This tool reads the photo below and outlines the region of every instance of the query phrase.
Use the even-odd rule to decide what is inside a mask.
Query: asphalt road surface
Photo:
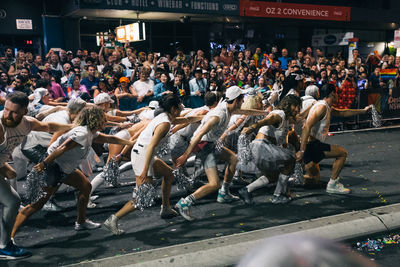
[[[119,255],[177,244],[248,231],[352,211],[365,209],[400,202],[399,171],[400,129],[389,129],[377,131],[367,131],[334,135],[328,138],[328,143],[341,145],[348,150],[348,159],[340,180],[354,191],[349,195],[329,195],[324,190],[329,177],[332,160],[326,160],[321,163],[322,185],[311,188],[294,188],[293,192],[296,198],[287,205],[273,205],[270,201],[274,189],[273,185],[255,192],[255,206],[246,206],[240,201],[229,204],[220,204],[216,202],[216,193],[201,200],[193,207],[192,214],[198,218],[195,222],[187,222],[181,217],[165,220],[159,219],[160,202],[159,198],[156,205],[141,212],[137,211],[120,220],[121,228],[127,231],[123,236],[114,236],[103,228],[90,231],[75,232],[73,227],[76,217],[76,206],[74,193],[65,189],[56,195],[57,202],[65,209],[59,213],[41,211],[29,218],[17,234],[15,239],[18,244],[32,251],[33,255],[31,258],[8,262],[8,266],[58,266]],[[103,222],[110,215],[122,207],[132,196],[132,185],[113,189],[105,185],[96,192],[100,195],[97,208],[88,210],[88,218],[96,222]],[[174,186],[171,201],[172,205],[188,193],[177,191]],[[126,171],[121,178],[121,182],[128,183],[133,181],[132,171]],[[23,193],[23,181],[19,181],[19,187]],[[240,187],[236,186],[231,192],[236,193]]]

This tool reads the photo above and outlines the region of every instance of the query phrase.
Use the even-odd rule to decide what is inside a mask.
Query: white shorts
[[[131,154],[131,160],[132,166],[135,176],[139,176],[143,171],[145,162],[145,158],[146,154],[147,146],[142,145],[136,143],[132,149]],[[154,175],[153,164],[155,160],[154,156],[151,160],[148,171],[147,176],[149,177],[153,177]]]
[[[128,130],[127,129],[123,129],[125,130],[122,130],[116,133],[115,136],[125,140],[129,140],[131,136],[130,135]]]

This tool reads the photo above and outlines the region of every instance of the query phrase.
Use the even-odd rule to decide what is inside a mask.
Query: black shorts
[[[318,140],[315,140],[308,143],[305,150],[303,160],[304,158],[304,163],[307,164],[310,162],[318,163],[325,158],[325,156],[324,152],[327,151],[331,151],[331,145],[329,144],[323,143]]]

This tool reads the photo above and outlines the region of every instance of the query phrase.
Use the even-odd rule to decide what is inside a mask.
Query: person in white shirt
[[[18,194],[5,179],[16,179],[16,172],[8,163],[11,154],[16,146],[21,144],[23,140],[32,130],[52,132],[62,130],[69,130],[72,126],[49,122],[41,122],[32,117],[26,116],[29,100],[25,93],[19,92],[14,92],[8,95],[5,104],[4,109],[1,113],[0,130],[0,204],[3,206],[2,213],[0,242],[0,257],[10,259],[15,259],[30,256],[30,252],[27,251],[14,245],[10,238],[11,232],[20,204],[20,198]]]
[[[305,168],[307,173],[303,178],[313,179],[319,182],[320,178],[320,171],[318,167],[318,163],[325,158],[336,158],[333,164],[331,176],[326,189],[327,193],[340,194],[348,194],[351,190],[344,187],[342,183],[339,182],[339,175],[344,165],[347,158],[347,151],[340,146],[324,143],[328,135],[331,115],[343,117],[354,116],[360,114],[364,114],[370,110],[372,106],[368,106],[363,109],[349,109],[341,110],[331,107],[337,102],[338,94],[334,85],[330,84],[327,84],[321,87],[321,95],[324,99],[315,103],[310,110],[302,132],[300,150],[296,154],[298,161],[303,160],[305,164]]]
[[[179,98],[173,95],[169,94],[162,97],[160,105],[164,112],[161,113],[152,120],[143,131],[138,138],[131,152],[131,159],[132,165],[136,179],[136,186],[139,187],[145,183],[152,183],[154,176],[163,177],[162,184],[162,204],[160,214],[162,218],[167,218],[178,215],[171,207],[169,198],[171,191],[171,184],[174,179],[171,167],[159,158],[155,157],[157,150],[161,143],[165,142],[171,127],[172,122],[176,123],[180,123],[190,122],[190,119],[182,118],[178,118],[183,107],[180,102]],[[121,235],[125,231],[118,228],[118,220],[137,209],[135,201],[135,193],[133,199],[127,202],[117,213],[113,214],[104,222],[104,226],[108,229],[115,235]],[[181,122],[177,119],[183,120]]]
[[[41,209],[48,200],[57,190],[60,184],[63,183],[77,188],[79,192],[77,204],[78,212],[75,228],[76,231],[87,229],[88,230],[98,228],[102,225],[95,223],[86,218],[86,208],[89,197],[91,186],[84,174],[78,168],[80,163],[85,160],[93,142],[102,143],[115,143],[125,145],[132,145],[132,142],[113,136],[103,134],[98,132],[105,129],[106,119],[103,110],[95,106],[83,108],[74,122],[75,127],[59,137],[55,142],[50,145],[47,151],[48,155],[45,159],[33,167],[40,173],[44,171],[44,177],[46,186],[42,188],[45,193],[36,203],[28,204],[18,214],[10,237],[14,237],[19,227],[32,215]]]
[[[183,166],[193,151],[196,153],[196,157],[202,161],[209,183],[201,187],[185,198],[181,198],[175,206],[183,217],[187,220],[191,221],[195,219],[190,214],[190,207],[199,199],[204,197],[217,190],[218,190],[217,202],[224,203],[228,203],[239,198],[232,195],[229,190],[233,176],[235,172],[238,159],[234,152],[224,147],[220,149],[216,149],[217,144],[219,139],[226,129],[230,120],[231,114],[258,115],[266,115],[267,113],[263,111],[253,110],[241,110],[240,108],[243,102],[243,90],[236,86],[228,87],[225,95],[227,99],[219,103],[216,107],[206,114],[202,120],[201,124],[194,133],[189,145],[184,154],[176,160],[177,167]],[[220,182],[217,167],[217,159],[221,159],[227,163],[224,180],[220,190]]]
[[[140,79],[133,83],[132,87],[135,93],[136,93],[135,97],[137,97],[137,108],[140,108],[148,105],[150,101],[151,96],[153,96],[154,83],[151,79],[147,78],[149,77],[148,70],[144,68],[140,71],[139,75]]]

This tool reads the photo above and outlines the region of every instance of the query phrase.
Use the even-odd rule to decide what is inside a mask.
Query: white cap
[[[36,104],[40,102],[42,98],[48,91],[47,89],[43,88],[37,88],[36,90],[35,88],[33,95],[34,95],[34,99],[32,103],[33,104],[35,105]]]
[[[307,96],[311,96],[315,98],[317,97],[317,92],[318,94],[319,88],[315,85],[311,85],[307,86],[307,87],[305,91],[305,95]]]
[[[96,105],[109,102],[110,103],[114,103],[114,102],[111,98],[107,93],[101,93],[97,95],[94,99],[94,104],[96,104]]]
[[[242,89],[237,86],[232,86],[227,89],[225,94],[227,101],[230,101],[235,99],[239,96],[243,94],[245,92]]]
[[[150,101],[149,106],[150,108],[155,109],[159,108],[159,102],[157,101]]]
[[[79,96],[78,98],[72,99],[69,100],[67,105],[68,111],[72,114],[76,114],[86,106],[86,102],[82,99]]]

